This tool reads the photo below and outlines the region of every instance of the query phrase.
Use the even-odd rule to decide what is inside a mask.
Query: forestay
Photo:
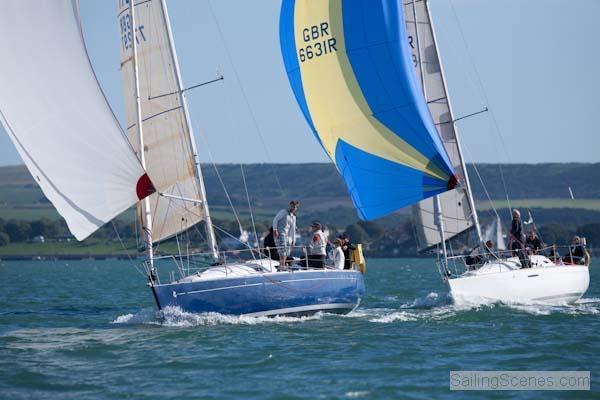
[[[80,25],[78,2],[74,0],[34,1],[8,0],[3,2],[0,17],[0,47],[3,51],[0,66],[0,118],[4,127],[26,165],[46,196],[65,219],[70,230],[78,240],[82,240],[100,227],[150,193],[152,186],[107,103],[96,79],[85,48]]]
[[[466,174],[462,167],[461,156],[441,66],[438,57],[438,51],[426,2],[422,0],[404,0],[404,13],[406,17],[406,30],[413,66],[419,82],[422,87],[432,117],[459,181],[466,182]],[[474,227],[471,208],[465,191],[469,188],[465,185],[458,188],[439,195],[444,228],[444,236],[448,240],[466,230]],[[424,250],[440,243],[439,229],[436,224],[434,205],[434,200],[430,198],[413,205],[412,209],[416,227],[419,247]]]
[[[157,189],[158,193],[150,197],[150,205],[153,221],[152,237],[155,242],[168,238],[187,229],[205,218],[205,208],[202,203],[205,199],[204,190],[196,163],[196,158],[185,108],[185,98],[181,91],[182,86],[179,80],[177,60],[171,45],[171,35],[167,21],[166,8],[161,0],[139,0],[135,4],[137,50],[146,168]],[[129,0],[117,0],[120,38],[121,75],[124,87],[128,137],[133,147],[139,152],[136,106],[134,94],[134,81],[132,57],[132,33]],[[170,197],[159,196],[158,192],[181,198],[198,199],[197,203]]]
[[[280,35],[282,55],[293,92],[310,127],[344,179],[361,219],[374,219],[421,200],[451,189],[457,184],[452,165],[441,142],[414,73],[405,26],[402,1],[393,0],[345,1],[283,0],[280,19]]]

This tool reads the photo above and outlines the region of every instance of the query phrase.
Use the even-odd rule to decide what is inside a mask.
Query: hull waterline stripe
[[[308,306],[304,306],[285,308],[253,313],[243,314],[241,315],[244,316],[257,317],[275,315],[296,313],[310,311],[321,310],[344,309],[349,309],[354,310],[357,306],[357,304],[351,303],[334,303],[330,304],[317,304]]]
[[[193,291],[176,293],[177,296],[216,291],[223,290],[238,288],[248,287],[269,284],[273,285],[276,284],[283,284],[289,282],[312,281],[338,280],[347,280],[356,281],[356,278],[308,278],[304,279],[289,280],[275,281],[264,281],[264,282],[232,286],[215,288]]]

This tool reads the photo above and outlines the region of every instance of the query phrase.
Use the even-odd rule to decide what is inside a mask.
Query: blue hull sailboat
[[[302,270],[286,272],[267,272],[258,265],[249,263],[244,265],[225,265],[208,270],[211,277],[203,279],[199,276],[192,276],[176,282],[160,285],[153,285],[152,289],[159,308],[175,306],[190,312],[216,312],[224,314],[255,316],[296,315],[309,315],[319,311],[346,314],[358,306],[365,290],[362,273],[358,271],[344,270]],[[214,274],[220,274],[222,278],[215,278]]]
[[[248,249],[248,257],[219,251],[208,204],[174,44],[165,0],[117,0],[119,26],[121,31],[120,52],[127,122],[125,133],[117,123],[94,76],[83,41],[77,0],[60,0],[42,4],[10,0],[4,6],[0,21],[12,34],[0,40],[7,57],[0,67],[0,108],[3,125],[49,200],[54,204],[77,239],[81,240],[134,204],[144,237],[148,283],[158,308],[178,307],[187,312],[263,316],[325,312],[347,313],[357,307],[364,295],[364,262],[358,254],[351,269],[315,268],[296,260],[285,272],[259,248]],[[280,18],[281,53],[291,88],[309,127],[342,176],[361,219],[373,219],[453,189],[458,184],[453,167],[437,131],[414,71],[402,0],[339,1],[329,0],[283,0]],[[154,244],[177,237],[202,222],[209,251],[200,255],[182,254],[164,258],[154,256]],[[52,58],[44,51],[31,52],[32,42],[40,49],[52,48]],[[202,267],[193,268],[200,257],[208,260]],[[67,168],[56,168],[58,158]],[[36,112],[36,121],[29,117],[33,108]],[[64,89],[66,72],[70,90]],[[36,33],[26,27],[37,26]]]

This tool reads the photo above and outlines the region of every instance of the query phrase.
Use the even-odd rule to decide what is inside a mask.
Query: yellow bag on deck
[[[351,256],[351,261],[353,264],[357,264],[358,270],[362,273],[364,274],[366,270],[366,262],[363,255],[362,248],[362,244],[356,244],[356,248],[352,251]]]

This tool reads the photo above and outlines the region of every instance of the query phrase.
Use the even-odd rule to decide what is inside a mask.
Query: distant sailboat
[[[427,1],[412,0],[404,3],[407,28],[407,39],[411,46],[411,56],[416,74],[420,81],[422,90],[439,133],[461,183],[457,189],[420,202],[413,207],[421,246],[426,248],[441,247],[443,256],[439,262],[444,278],[449,284],[452,295],[457,300],[464,298],[525,302],[535,301],[557,303],[577,301],[586,291],[589,284],[589,271],[586,265],[564,265],[556,254],[552,260],[541,254],[517,257],[500,251],[506,249],[499,216],[489,234],[497,247],[492,253],[484,249],[484,240],[476,211],[448,93]],[[470,266],[465,264],[466,257],[449,255],[447,244],[449,240],[469,230],[473,230],[482,249],[481,254],[482,265]],[[465,271],[454,276],[450,272],[451,267],[460,270],[461,264]],[[522,268],[522,260],[528,260],[532,268]]]
[[[501,218],[497,215],[491,224],[486,229],[483,237],[484,241],[490,240],[493,244],[496,249],[500,251],[503,251],[507,249],[502,228]]]

